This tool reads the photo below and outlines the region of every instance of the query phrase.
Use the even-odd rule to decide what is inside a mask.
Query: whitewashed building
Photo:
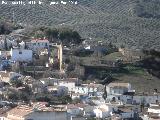
[[[148,110],[149,113],[155,113],[160,114],[160,105],[153,105],[149,107]]]
[[[87,94],[91,96],[97,96],[100,94],[97,94],[102,92],[98,90],[100,89],[98,88],[103,88],[103,85],[99,84],[89,83],[91,84],[83,84],[79,86],[76,86],[75,91],[75,93]]]
[[[32,57],[33,53],[32,50],[22,49],[11,49],[11,59],[12,61],[16,61],[17,63],[17,61],[24,62],[31,62],[32,61]]]
[[[96,118],[102,118],[103,119],[107,117],[110,117],[112,113],[112,107],[104,104],[103,105],[97,106],[93,111],[96,116]]]
[[[157,94],[153,94],[151,95],[137,95],[133,96],[133,103],[137,103],[140,104],[141,103],[148,104],[160,102],[160,94],[155,95]]]
[[[84,113],[84,108],[88,105],[79,103],[77,104],[69,104],[66,106],[67,112],[70,116],[72,116],[83,115]]]
[[[123,95],[124,93],[133,91],[131,88],[131,84],[129,83],[110,83],[107,87],[106,85],[106,90],[109,96],[110,95]]]
[[[134,116],[135,114],[134,110],[130,109],[132,108],[122,107],[121,107],[117,109],[119,109],[119,115],[120,115],[122,119],[134,119],[136,117]]]
[[[53,93],[53,94],[58,96],[67,95],[68,93],[68,88],[64,86],[47,86],[47,88],[48,92]]]
[[[61,80],[56,78],[52,78],[48,77],[50,78],[44,78],[40,79],[41,83],[42,83],[46,86],[53,86],[53,85],[57,86],[59,81]]]
[[[49,41],[46,39],[34,39],[29,42],[26,42],[26,47],[27,45],[28,49],[33,50],[33,52],[36,52],[40,50],[41,49],[48,49],[49,47]]]
[[[151,119],[158,119],[159,120],[160,118],[160,105],[158,104],[150,104],[150,106],[147,111],[148,113],[148,117]]]
[[[23,41],[20,43],[19,44],[21,49],[25,49],[25,42]]]
[[[69,93],[74,92],[75,92],[76,84],[76,83],[78,79],[76,78],[70,78],[68,79],[60,80],[58,84],[60,86],[64,86],[68,88],[68,92],[71,92]]]

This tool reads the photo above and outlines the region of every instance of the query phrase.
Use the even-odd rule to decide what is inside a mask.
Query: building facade
[[[17,62],[17,61],[22,62],[31,62],[32,60],[33,53],[32,50],[22,49],[11,49],[11,60]]]

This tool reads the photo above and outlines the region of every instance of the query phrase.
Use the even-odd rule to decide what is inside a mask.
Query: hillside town
[[[160,92],[158,87],[148,85],[154,89],[146,90],[136,89],[135,85],[134,83],[134,88],[132,82],[116,81],[113,77],[113,71],[117,71],[125,64],[130,64],[141,60],[144,58],[144,54],[138,50],[134,51],[123,47],[122,46],[118,48],[110,43],[103,43],[101,40],[96,43],[91,43],[90,41],[84,40],[80,45],[76,46],[73,44],[66,46],[61,42],[51,42],[46,38],[31,38],[26,41],[22,41],[22,36],[18,34],[12,35],[1,35],[0,38],[0,92],[0,120],[160,120]],[[101,82],[98,82],[98,79],[95,74],[95,72],[100,71],[99,76],[103,76]],[[92,59],[90,55],[87,61],[83,55],[88,55],[92,54],[96,59]],[[104,59],[102,59],[104,53],[109,51],[110,54]],[[112,54],[118,54],[118,57],[108,56]],[[105,73],[101,72],[102,69],[108,71]],[[72,54],[79,56],[82,55],[81,59]]]

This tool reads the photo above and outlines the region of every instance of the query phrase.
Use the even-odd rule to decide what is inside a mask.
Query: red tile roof
[[[67,109],[74,109],[79,108],[83,108],[87,106],[86,104],[79,103],[77,104],[69,104],[67,105]]]
[[[28,106],[19,106],[15,108],[14,108],[7,112],[9,116],[10,115],[17,116],[19,117],[23,117],[33,112],[33,108]]]

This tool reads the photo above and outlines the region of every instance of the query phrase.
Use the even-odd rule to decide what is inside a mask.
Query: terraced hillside
[[[0,4],[0,15],[6,18],[13,19],[18,23],[22,23],[27,26],[28,24],[36,26],[43,26],[41,25],[60,27],[67,26],[77,30],[85,38],[91,37],[97,40],[104,40],[115,43],[120,44],[118,45],[124,44],[129,47],[138,48],[153,48],[160,49],[160,22],[159,18],[160,4],[159,0],[77,0],[78,5],[66,3],[66,5],[62,4],[54,5],[50,5],[49,2],[39,5],[40,4],[30,5],[5,5]]]

